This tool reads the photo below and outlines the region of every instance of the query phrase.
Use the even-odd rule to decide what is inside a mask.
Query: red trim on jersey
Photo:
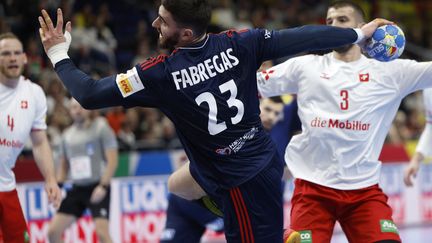
[[[151,57],[149,58],[140,65],[141,69],[144,70],[148,69],[154,66],[159,63],[163,62],[168,56],[169,55],[164,55],[162,54],[156,57]]]
[[[229,29],[231,30],[227,30],[219,33],[220,34],[225,34],[229,37],[231,38],[232,37],[234,33],[239,33],[237,34],[243,33],[249,31],[249,29],[242,29],[238,30],[234,29]]]

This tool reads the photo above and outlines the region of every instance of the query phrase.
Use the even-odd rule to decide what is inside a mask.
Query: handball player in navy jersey
[[[257,95],[256,72],[262,62],[306,51],[330,48],[363,41],[371,36],[378,26],[392,23],[386,20],[377,19],[365,25],[361,29],[341,28],[326,26],[306,26],[298,28],[278,30],[255,29],[238,31],[229,31],[219,34],[207,34],[206,30],[211,16],[210,4],[205,0],[162,0],[158,10],[158,15],[152,25],[158,30],[160,47],[175,48],[169,56],[163,55],[149,59],[122,73],[95,80],[78,69],[67,55],[70,42],[71,22],[66,23],[66,32],[63,34],[63,14],[58,8],[55,26],[45,9],[39,18],[41,39],[45,50],[62,82],[75,99],[86,109],[94,109],[116,106],[133,107],[138,106],[158,108],[173,121],[178,135],[191,162],[189,169],[193,177],[209,196],[219,204],[224,213],[225,234],[228,242],[282,242],[283,228],[283,211],[281,179],[284,165],[273,142],[263,128],[259,116],[259,101]]]

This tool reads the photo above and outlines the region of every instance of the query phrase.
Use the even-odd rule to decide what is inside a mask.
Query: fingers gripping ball
[[[375,59],[379,61],[386,62],[391,61],[399,57],[403,52],[405,45],[405,37],[403,32],[398,26],[394,25],[384,25],[376,29],[373,35],[368,44],[366,44],[365,49],[367,53],[370,57]]]

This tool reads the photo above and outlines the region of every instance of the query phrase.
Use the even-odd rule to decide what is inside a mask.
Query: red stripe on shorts
[[[244,220],[242,216],[239,211],[240,210],[238,204],[238,203],[235,197],[233,189],[229,191],[231,192],[230,193],[231,197],[234,204],[234,208],[236,212],[237,219],[239,224],[241,239],[242,241],[240,242],[244,243],[245,241],[244,229],[242,228],[244,227],[243,220]]]
[[[246,240],[247,243],[254,243],[254,238],[253,236],[251,224],[246,206],[243,199],[241,192],[239,188],[233,188],[230,192],[235,205],[235,207],[241,231],[245,231],[244,233]],[[243,241],[243,237],[242,235],[242,239]]]

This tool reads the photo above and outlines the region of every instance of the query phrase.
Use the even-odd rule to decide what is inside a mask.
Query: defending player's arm
[[[313,57],[311,54],[303,56],[292,58],[284,62],[274,66],[267,70],[262,72],[257,72],[257,78],[258,88],[259,92],[262,97],[269,97],[278,96],[286,94],[293,94],[297,93],[298,89],[298,80],[300,80],[300,76],[303,71],[303,66],[308,64]]]
[[[54,171],[54,164],[50,147],[47,136],[45,130],[35,130],[31,132],[31,135],[33,155],[37,165],[43,176],[45,180],[45,188],[48,195],[49,202],[53,203],[53,205],[56,209],[60,205],[61,197],[60,190],[57,184]]]
[[[427,123],[422,133],[418,144],[416,148],[415,154],[414,154],[404,172],[404,181],[405,185],[410,186],[414,185],[413,184],[412,178],[417,176],[418,171],[420,167],[421,162],[423,161],[425,157],[428,153],[426,152],[429,150],[432,143],[432,124],[428,123]]]
[[[432,144],[432,89],[430,88],[423,91],[423,98],[426,110],[426,120],[427,122],[417,145],[415,153],[411,159],[409,165],[405,168],[404,175],[404,181],[407,186],[413,186],[412,178],[415,178],[420,167],[421,162],[424,160],[425,156],[430,155],[430,148]]]

